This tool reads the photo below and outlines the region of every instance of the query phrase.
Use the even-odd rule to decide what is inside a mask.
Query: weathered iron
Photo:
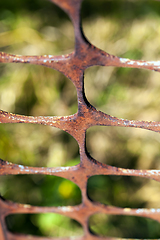
[[[160,209],[138,209],[122,208],[105,205],[91,201],[87,195],[87,182],[90,177],[96,175],[111,175],[138,176],[144,178],[149,178],[160,182],[160,170],[146,170],[126,169],[110,166],[99,162],[91,157],[87,151],[85,143],[86,135],[86,131],[89,127],[98,125],[109,126],[115,126],[139,128],[147,129],[156,132],[160,132],[160,122],[140,121],[125,120],[113,117],[95,109],[87,100],[84,91],[84,72],[88,67],[96,65],[103,66],[131,67],[136,68],[140,68],[160,71],[160,61],[142,61],[119,58],[103,51],[92,45],[86,38],[81,27],[81,22],[80,11],[82,0],[50,0],[66,12],[69,16],[74,26],[75,38],[75,51],[69,54],[60,56],[44,55],[46,56],[25,56],[13,55],[1,52],[0,55],[0,63],[27,63],[45,66],[55,69],[63,74],[72,81],[75,86],[77,91],[78,107],[78,111],[76,114],[64,117],[58,117],[54,116],[46,117],[41,116],[35,117],[22,116],[2,111],[0,111],[0,123],[27,123],[47,125],[55,127],[67,132],[75,138],[79,145],[80,153],[80,162],[77,166],[69,167],[46,168],[40,167],[30,167],[14,164],[6,161],[0,160],[0,175],[33,174],[39,174],[59,176],[70,180],[80,187],[82,195],[82,203],[77,206],[55,207],[40,207],[21,204],[16,203],[0,198],[0,240],[35,240],[60,239],[56,238],[37,237],[18,234],[14,234],[8,231],[5,221],[5,217],[11,214],[20,213],[44,213],[49,212],[62,214],[74,219],[82,225],[85,234],[77,239],[81,240],[88,240],[93,239],[97,240],[104,239],[94,235],[89,231],[88,222],[90,216],[96,213],[103,213],[115,215],[129,215],[150,218],[160,222]],[[107,236],[105,239],[116,239]]]

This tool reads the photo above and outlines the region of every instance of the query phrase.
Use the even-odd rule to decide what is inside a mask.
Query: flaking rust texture
[[[80,11],[82,0],[51,0],[68,14],[74,26],[75,38],[75,49],[73,53],[65,55],[59,56],[46,55],[42,56],[22,56],[0,53],[0,62],[5,63],[27,63],[40,65],[52,68],[58,70],[71,80],[75,86],[77,91],[78,105],[78,112],[73,115],[65,117],[58,117],[54,116],[46,117],[31,117],[18,115],[0,111],[0,123],[27,123],[49,125],[65,131],[73,136],[79,144],[80,154],[80,164],[72,167],[47,168],[29,167],[10,163],[0,159],[0,175],[31,174],[37,174],[52,175],[62,177],[71,180],[80,187],[82,195],[82,202],[79,206],[57,207],[39,207],[14,203],[0,198],[0,240],[39,240],[55,239],[54,238],[38,237],[16,234],[9,232],[5,223],[5,217],[14,213],[49,213],[49,212],[61,214],[77,220],[82,226],[85,234],[77,239],[81,240],[88,240],[92,239],[99,240],[103,238],[94,235],[89,231],[88,224],[89,217],[96,213],[103,213],[117,215],[129,215],[150,218],[160,222],[160,209],[138,209],[122,208],[111,206],[106,206],[89,200],[86,193],[87,181],[90,176],[99,175],[113,175],[136,176],[153,179],[160,182],[160,170],[140,170],[116,168],[108,165],[100,163],[88,155],[85,145],[85,139],[86,131],[89,127],[97,125],[110,126],[115,126],[141,128],[157,132],[160,132],[160,122],[135,121],[120,119],[113,117],[95,109],[88,101],[85,96],[84,89],[84,72],[86,68],[96,65],[103,66],[131,67],[136,68],[140,68],[160,71],[160,62],[148,61],[142,61],[119,58],[109,54],[95,47],[85,38],[81,25]],[[106,237],[105,239],[116,239],[114,238]]]

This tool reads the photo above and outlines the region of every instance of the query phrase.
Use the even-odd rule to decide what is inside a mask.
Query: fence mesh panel
[[[28,123],[46,125],[58,128],[72,135],[78,143],[80,151],[80,163],[72,167],[58,167],[54,168],[40,167],[32,167],[24,166],[1,160],[0,161],[0,175],[36,174],[52,175],[65,178],[79,186],[82,196],[82,202],[80,205],[59,207],[45,207],[33,206],[16,203],[0,198],[0,240],[23,240],[28,239],[33,240],[44,239],[52,239],[50,238],[29,236],[21,234],[13,234],[7,228],[5,220],[6,216],[13,214],[21,214],[26,213],[30,214],[41,213],[56,213],[61,214],[76,220],[82,225],[84,232],[83,237],[77,237],[77,239],[86,240],[93,239],[98,240],[102,238],[93,234],[89,229],[89,217],[97,213],[102,213],[110,215],[115,215],[136,216],[153,219],[160,222],[160,209],[147,209],[143,208],[139,209],[123,208],[108,205],[104,205],[90,200],[87,195],[87,183],[90,176],[102,175],[139,176],[137,177],[152,179],[156,181],[160,181],[160,170],[146,170],[128,169],[120,168],[101,163],[91,157],[86,148],[86,133],[87,129],[93,126],[114,126],[138,128],[146,129],[160,133],[160,122],[131,120],[126,120],[111,116],[95,109],[86,98],[84,90],[84,71],[91,66],[108,66],[137,68],[160,71],[160,62],[132,60],[115,56],[105,52],[92,45],[86,38],[81,27],[81,21],[80,12],[82,0],[50,0],[56,4],[68,14],[74,26],[75,40],[75,51],[69,54],[60,56],[47,55],[43,56],[24,56],[7,54],[3,52],[0,53],[0,63],[26,63],[40,65],[55,69],[63,74],[72,81],[76,88],[77,92],[78,106],[78,110],[76,114],[64,117],[60,117],[52,116],[48,117],[38,116],[39,117],[24,116],[10,113],[0,110],[0,123]],[[114,239],[109,236],[104,239]]]

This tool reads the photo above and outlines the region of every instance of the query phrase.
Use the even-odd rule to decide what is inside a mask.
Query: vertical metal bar
[[[7,240],[6,233],[7,233],[5,225],[3,220],[0,218],[0,240]]]

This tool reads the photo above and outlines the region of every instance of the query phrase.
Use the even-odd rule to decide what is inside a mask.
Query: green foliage
[[[147,239],[151,238],[158,239],[160,235],[159,232],[159,223],[150,219],[145,219],[140,217],[130,216],[122,216],[110,215],[100,214],[96,214],[90,218],[91,231],[94,233],[104,237],[104,236],[108,236],[120,238],[132,238]]]
[[[8,217],[6,219],[7,224],[10,231],[15,232],[23,233],[30,235],[46,236],[57,237],[67,237],[80,236],[84,233],[83,232],[82,228],[79,223],[75,221],[68,218],[68,217],[52,213],[47,213],[43,214],[23,214],[11,215]],[[25,224],[25,229],[24,227]]]

